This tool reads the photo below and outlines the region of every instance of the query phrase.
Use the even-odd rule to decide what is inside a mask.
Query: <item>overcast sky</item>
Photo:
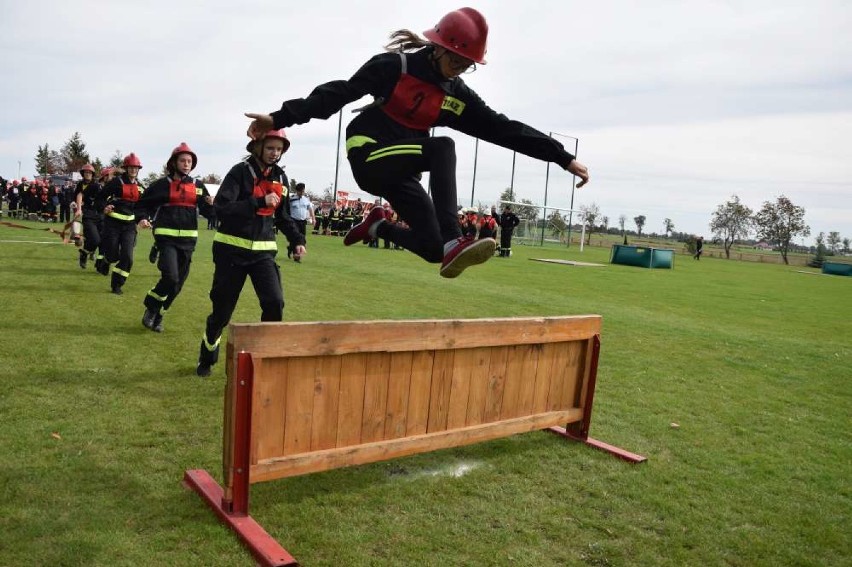
[[[663,218],[672,218],[676,230],[709,235],[708,223],[715,208],[735,194],[754,209],[782,194],[804,208],[813,233],[833,231],[852,236],[852,1],[634,1],[504,0],[474,4],[490,22],[487,64],[463,78],[492,108],[543,131],[561,133],[568,149],[579,139],[579,159],[590,168],[592,183],[575,192],[574,208],[595,202],[615,226],[620,215],[647,217],[646,231],[663,232]],[[0,176],[32,176],[37,146],[47,143],[56,150],[77,130],[91,155],[106,161],[117,150],[138,153],[147,172],[161,167],[173,147],[186,140],[200,156],[196,174],[224,173],[245,154],[246,111],[272,112],[286,99],[306,96],[318,83],[347,78],[384,45],[390,32],[405,26],[420,33],[461,3],[371,0],[295,2],[279,1],[0,1]],[[335,181],[337,117],[289,129],[292,146],[285,159],[287,173],[318,193]],[[476,201],[491,205],[512,181],[512,152],[480,143],[475,179]],[[547,165],[518,155],[513,183],[518,197],[544,203]],[[475,140],[455,133],[457,139],[459,202],[469,206],[473,177]],[[569,207],[572,177],[553,165],[547,185],[550,206]],[[340,159],[339,190],[357,190],[345,160]],[[344,108],[344,125],[351,119],[356,103]]]

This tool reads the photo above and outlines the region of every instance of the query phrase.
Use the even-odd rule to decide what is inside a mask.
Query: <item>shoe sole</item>
[[[485,238],[471,245],[454,258],[448,265],[442,267],[440,271],[440,275],[445,278],[454,278],[461,274],[467,268],[487,261],[493,256],[496,245],[496,241],[489,238]]]

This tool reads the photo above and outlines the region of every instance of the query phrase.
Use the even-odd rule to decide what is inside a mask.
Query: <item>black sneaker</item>
[[[116,295],[122,295],[123,293],[121,287],[113,287],[112,289],[112,293]]]
[[[162,314],[157,313],[154,318],[153,323],[152,330],[158,333],[162,333],[164,329],[162,324],[163,318]]]
[[[150,310],[146,308],[142,318],[142,322],[143,326],[151,330],[154,330],[155,320],[157,316],[157,313]]]
[[[87,255],[84,251],[80,251],[79,256],[79,265],[81,269],[86,269],[87,261]]]
[[[203,364],[199,362],[197,366],[196,371],[197,376],[202,377],[209,377],[211,374],[211,366]]]

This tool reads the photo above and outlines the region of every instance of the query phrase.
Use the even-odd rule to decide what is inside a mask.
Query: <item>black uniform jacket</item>
[[[275,242],[275,228],[281,231],[293,246],[304,245],[306,240],[287,211],[287,189],[289,182],[281,167],[274,165],[269,168],[265,175],[253,157],[234,165],[223,180],[214,201],[216,216],[220,223],[213,245],[214,255],[218,251],[240,256],[248,261],[261,254],[274,254],[277,250]],[[282,183],[283,191],[280,203],[273,214],[268,216],[259,215],[258,211],[265,207],[265,197],[254,196],[256,177],[258,181],[268,180]]]
[[[180,182],[187,184],[191,183],[194,188],[195,198],[195,206],[183,206],[172,203],[170,197],[172,178],[164,177],[157,180],[148,187],[136,205],[135,213],[137,222],[142,219],[153,219],[153,231],[156,241],[175,245],[182,248],[194,249],[198,234],[198,211],[207,218],[211,213],[213,207],[206,203],[205,199],[209,194],[205,184],[186,175]]]
[[[366,136],[380,143],[388,143],[396,140],[428,136],[428,131],[409,128],[396,121],[382,110],[380,101],[388,101],[401,76],[402,64],[400,53],[385,53],[374,56],[348,80],[336,80],[316,87],[307,98],[290,100],[283,103],[281,109],[272,113],[275,129],[306,123],[313,118],[327,119],[347,104],[369,94],[379,103],[364,110],[347,127],[347,139],[353,136]],[[435,69],[430,59],[433,47],[425,47],[415,52],[405,54],[408,74],[422,81],[436,85],[445,92],[444,102],[434,126],[445,126],[537,159],[554,162],[565,168],[575,157],[564,150],[562,144],[549,136],[523,123],[512,120],[488,107],[481,98],[458,77],[447,81]]]
[[[135,222],[135,204],[145,191],[144,187],[138,179],[133,184],[125,175],[120,175],[115,177],[103,187],[100,196],[106,205],[113,205],[113,211],[106,216],[117,220],[127,222]],[[134,195],[125,192],[125,187],[136,184],[136,191]]]
[[[94,180],[87,184],[82,181],[77,182],[74,194],[76,200],[76,195],[82,193],[82,217],[88,219],[98,219],[103,213],[104,204],[100,196],[102,188],[98,182]]]

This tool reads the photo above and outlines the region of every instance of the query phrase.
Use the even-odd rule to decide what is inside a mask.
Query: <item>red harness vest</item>
[[[264,180],[259,180],[252,167],[247,164],[254,180],[253,197],[258,198],[262,198],[271,193],[277,194],[279,199],[278,207],[284,202],[284,192],[282,183],[279,181]],[[276,207],[265,206],[257,209],[256,214],[260,216],[270,216],[274,214]]]
[[[139,191],[138,185],[135,183],[122,183],[121,199],[130,202],[137,202],[140,196]]]
[[[171,180],[169,190],[169,200],[167,206],[197,207],[197,196],[195,182],[187,182],[180,180]]]
[[[405,54],[400,54],[402,63],[401,75],[389,99],[381,108],[390,117],[397,122],[409,128],[426,131],[433,126],[439,117],[445,97],[444,91],[436,85],[421,80],[407,74],[407,62]]]

